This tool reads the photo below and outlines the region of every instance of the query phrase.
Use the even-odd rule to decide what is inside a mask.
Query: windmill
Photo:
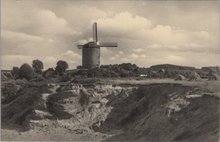
[[[79,49],[82,49],[82,64],[83,68],[87,68],[88,69],[96,67],[99,67],[100,63],[100,47],[117,47],[117,43],[102,43],[98,42],[97,24],[98,23],[94,23],[93,26],[93,41],[91,42],[89,42],[83,45],[77,45]]]

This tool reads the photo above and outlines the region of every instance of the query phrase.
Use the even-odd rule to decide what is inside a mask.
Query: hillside
[[[122,141],[126,140],[153,141],[206,141],[218,142],[219,124],[219,91],[218,82],[178,82],[166,80],[157,80],[149,82],[145,82],[136,80],[132,81],[128,84],[128,80],[100,80],[101,84],[96,81],[87,81],[75,83],[64,83],[30,82],[23,80],[19,80],[11,82],[4,82],[2,85],[2,106],[1,110],[2,114],[2,140],[29,140],[60,141],[58,140],[66,141],[70,140],[85,141],[91,140],[96,141],[113,140]]]
[[[150,67],[150,69],[155,70],[165,69],[166,70],[195,70],[195,67],[183,66],[178,65],[166,64],[162,64],[158,65],[154,65]]]

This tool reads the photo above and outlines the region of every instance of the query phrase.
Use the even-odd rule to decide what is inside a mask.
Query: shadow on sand
[[[116,96],[109,96],[109,103],[107,104],[113,107],[107,118],[96,131],[103,132],[101,133],[115,134],[114,136],[107,139],[106,141],[132,141],[136,140],[141,141],[207,141],[218,141],[219,125],[219,98],[213,96],[207,95],[196,87],[189,86],[185,86],[178,84],[153,84],[141,86],[132,94],[127,97],[127,93],[122,91],[120,95]],[[190,92],[192,93],[199,93],[204,95],[197,98],[186,98],[186,94]],[[172,110],[171,115],[168,115],[169,111],[166,106],[173,103],[174,109],[181,108],[179,111]],[[188,105],[179,103],[183,98],[190,103]],[[114,133],[120,130],[118,134]]]

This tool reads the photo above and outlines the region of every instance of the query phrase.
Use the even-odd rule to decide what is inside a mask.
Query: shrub
[[[23,79],[24,78],[28,80],[32,79],[34,75],[34,73],[32,68],[28,63],[27,65],[26,63],[22,65],[19,70],[19,78]]]
[[[1,94],[2,92],[1,97],[1,103],[4,104],[8,103],[12,100],[17,97],[17,93],[20,88],[20,87],[18,84],[17,86],[15,82],[9,82],[2,85],[2,87]]]
[[[51,78],[55,77],[55,70],[52,68],[51,68],[47,69],[47,70],[43,72],[43,77],[47,78]]]
[[[135,64],[127,63],[123,63],[118,66],[122,68],[124,68],[122,69],[132,71],[137,70],[138,66]]]
[[[42,74],[42,70],[44,67],[43,66],[43,62],[37,59],[32,61],[32,66],[35,72],[39,74]]]
[[[57,66],[56,66],[55,70],[58,75],[63,75],[68,67],[68,65],[66,61],[61,60],[57,62]]]
[[[19,76],[19,67],[13,67],[11,73],[14,79],[17,79]]]

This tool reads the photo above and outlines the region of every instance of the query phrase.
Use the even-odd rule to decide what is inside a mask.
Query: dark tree
[[[55,69],[56,73],[60,75],[63,75],[68,67],[68,65],[66,61],[61,60],[57,62],[57,65]]]
[[[28,80],[32,79],[34,76],[34,72],[31,66],[30,65],[25,63],[25,64],[22,65],[19,70],[19,78],[23,79],[24,78]]]
[[[123,63],[118,66],[126,70],[132,71],[137,69],[139,67],[135,64],[127,63]]]
[[[35,72],[39,74],[42,74],[42,70],[44,67],[43,66],[43,62],[37,59],[32,61],[32,66]]]
[[[19,67],[13,67],[11,73],[15,80],[16,79],[19,77]]]
[[[51,78],[55,77],[55,70],[52,68],[50,68],[46,70],[43,72],[43,77],[47,78]]]

